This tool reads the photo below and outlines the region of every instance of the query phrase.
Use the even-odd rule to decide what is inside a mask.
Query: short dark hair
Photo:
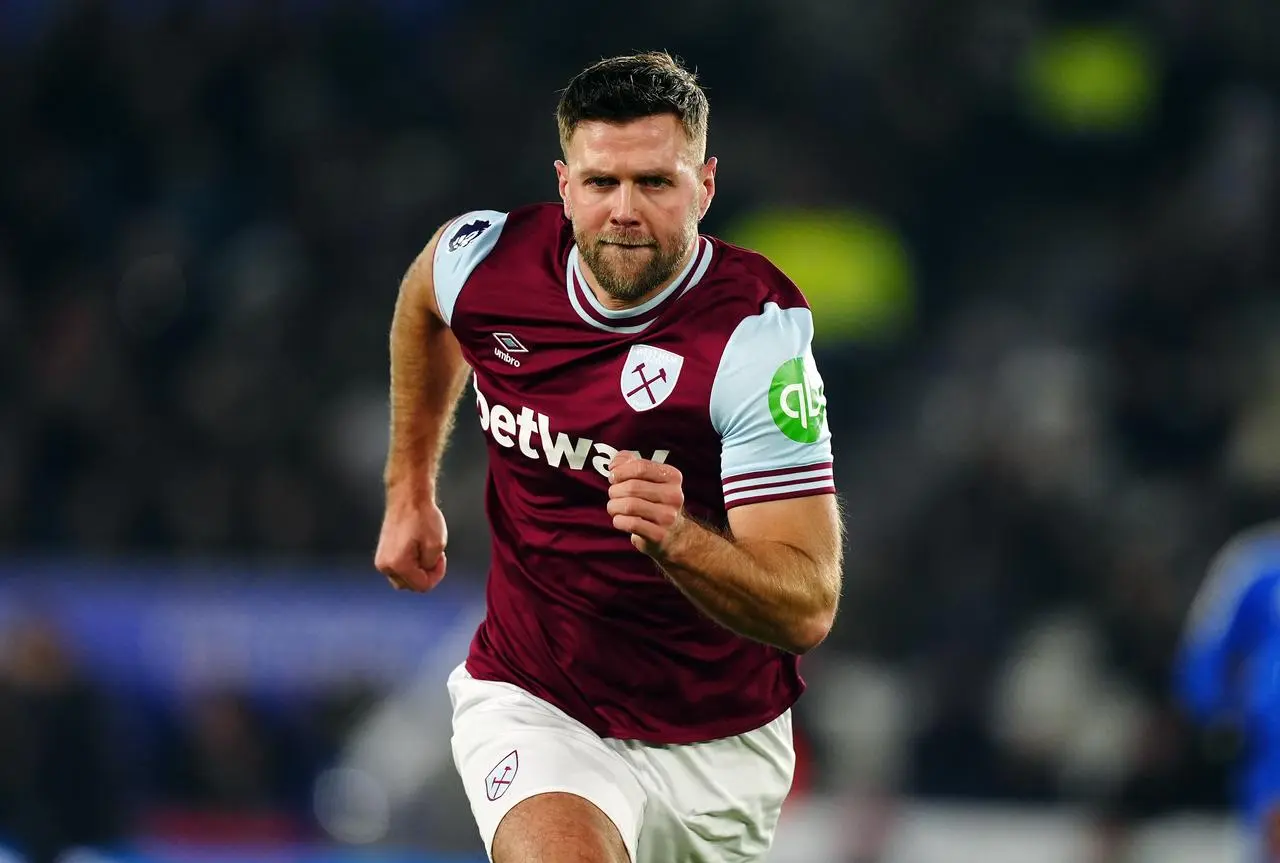
[[[709,103],[694,74],[666,52],[647,52],[605,59],[591,65],[573,77],[561,95],[556,114],[562,148],[566,151],[574,130],[581,122],[594,120],[622,123],[650,116],[672,114],[677,117],[696,152],[704,153],[709,115]]]

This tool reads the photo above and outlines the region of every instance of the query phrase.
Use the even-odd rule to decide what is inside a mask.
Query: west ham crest
[[[496,765],[486,778],[486,796],[490,801],[494,801],[503,796],[510,787],[517,773],[519,764],[518,752],[513,750]]]
[[[621,392],[628,405],[640,412],[652,409],[663,403],[674,389],[683,364],[684,357],[666,350],[646,345],[636,345],[631,347],[621,373]]]

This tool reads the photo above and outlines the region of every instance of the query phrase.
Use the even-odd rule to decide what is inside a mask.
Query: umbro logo
[[[521,361],[511,354],[529,353],[528,349],[513,334],[506,332],[496,332],[492,334],[500,347],[494,347],[494,354],[504,362],[517,369],[521,366]]]
[[[512,353],[527,353],[528,349],[513,334],[506,332],[495,332],[492,335],[501,347],[506,351]]]

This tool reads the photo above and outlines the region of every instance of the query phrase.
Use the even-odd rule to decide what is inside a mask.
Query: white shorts
[[[601,737],[554,706],[511,684],[475,680],[461,664],[449,677],[448,687],[453,707],[453,755],[487,852],[492,859],[492,843],[500,821],[517,803],[541,793],[566,792],[585,798],[605,813],[617,827],[634,863],[732,863],[764,860],[793,778],[795,761],[790,710],[764,726],[735,737],[686,745],[657,745]]]

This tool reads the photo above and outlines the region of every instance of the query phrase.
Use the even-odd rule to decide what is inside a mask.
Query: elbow
[[[785,649],[795,655],[804,655],[818,646],[828,637],[834,625],[836,610],[836,604],[833,598],[830,603],[824,603],[822,607],[796,621]]]
[[[775,621],[779,626],[775,631],[780,637],[774,642],[775,646],[795,655],[804,655],[824,642],[833,629],[841,594],[842,580],[838,563],[833,566],[818,566],[810,579],[806,579],[802,588],[790,597],[784,619]]]

